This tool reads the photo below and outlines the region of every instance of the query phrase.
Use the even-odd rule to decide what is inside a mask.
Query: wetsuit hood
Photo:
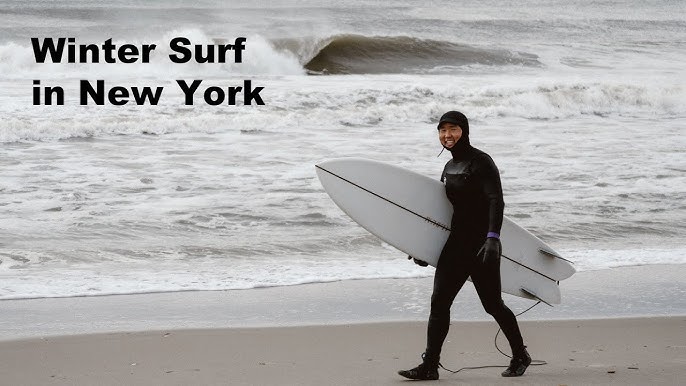
[[[469,136],[469,123],[467,117],[462,113],[458,111],[449,111],[442,115],[438,122],[437,129],[440,129],[441,124],[446,123],[450,123],[458,125],[462,130],[464,136]]]

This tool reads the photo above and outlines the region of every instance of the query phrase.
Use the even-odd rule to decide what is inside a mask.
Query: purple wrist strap
[[[488,238],[492,238],[499,239],[500,237],[500,235],[498,233],[494,232],[488,232],[487,237]]]

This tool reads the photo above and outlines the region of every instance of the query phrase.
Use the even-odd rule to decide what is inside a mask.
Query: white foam
[[[114,257],[112,262],[105,253],[97,259],[98,263],[90,262],[86,263],[70,262],[43,264],[33,261],[34,268],[23,268],[19,276],[4,260],[0,267],[0,299],[83,296],[176,291],[244,289],[361,279],[402,278],[417,278],[433,276],[434,268],[422,268],[405,259],[395,250],[372,259],[362,259],[347,255],[329,256],[325,258],[311,256],[291,257],[263,257],[253,260],[238,259],[194,258],[192,263],[171,256],[161,259],[121,261],[121,257]],[[560,250],[562,254],[573,261],[578,271],[583,271],[649,264],[686,264],[686,249],[664,250],[649,248],[625,250]]]
[[[105,85],[164,86],[160,106],[78,106],[77,81],[63,81],[68,99],[63,106],[30,106],[30,87],[11,89],[1,108],[6,118],[0,122],[0,143],[27,140],[50,140],[77,137],[94,137],[122,134],[195,132],[208,133],[226,130],[249,130],[264,126],[292,127],[302,125],[315,126],[324,121],[355,125],[381,126],[388,122],[410,123],[432,121],[443,111],[454,108],[452,101],[458,100],[473,119],[483,120],[506,117],[540,120],[580,118],[586,116],[600,116],[675,118],[686,115],[686,106],[679,100],[686,100],[686,89],[678,85],[646,84],[624,84],[613,82],[576,83],[564,81],[532,81],[526,86],[510,86],[509,81],[498,84],[497,77],[486,86],[464,82],[450,77],[406,76],[402,85],[387,84],[395,77],[307,77],[303,76],[273,77],[253,77],[253,87],[266,87],[261,95],[267,105],[247,107],[206,106],[199,91],[194,106],[184,106],[180,89],[172,80],[119,82],[112,80]],[[223,87],[240,84],[234,80],[210,79],[204,81],[201,88],[212,85]]]
[[[606,269],[628,266],[634,266],[660,264],[686,264],[686,249],[677,247],[673,249],[641,248],[633,249],[607,249],[565,250],[559,251],[567,258],[573,261],[578,271],[582,271]]]
[[[401,265],[393,259],[382,259],[351,262],[350,256],[330,257],[323,260],[309,257],[289,258],[288,265],[284,265],[284,257],[276,258],[265,257],[258,260],[211,259],[195,258],[190,269],[184,263],[169,256],[164,260],[129,262],[123,270],[121,261],[108,263],[102,258],[99,264],[84,264],[72,263],[68,265],[49,264],[31,269],[23,269],[21,277],[16,276],[13,271],[0,268],[1,283],[0,288],[0,299],[15,299],[22,298],[80,296],[177,291],[243,289],[360,279],[425,277],[432,274],[433,269],[422,269],[409,262]]]

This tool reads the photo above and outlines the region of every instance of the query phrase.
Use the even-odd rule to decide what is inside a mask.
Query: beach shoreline
[[[414,279],[390,279],[356,280],[243,290],[156,293],[85,297],[0,300],[0,341],[52,336],[118,332],[204,328],[275,327],[310,325],[331,325],[405,321],[425,321],[428,317],[432,277]],[[520,317],[519,320],[568,320],[654,316],[686,316],[686,265],[649,265],[579,272],[561,283],[562,304],[551,307],[541,303]],[[468,282],[455,300],[451,317],[453,321],[490,321],[491,317],[483,311],[473,286]],[[505,303],[518,314],[536,302],[504,294]]]

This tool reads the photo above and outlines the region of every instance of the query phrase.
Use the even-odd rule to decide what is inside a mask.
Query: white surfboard
[[[376,161],[358,158],[344,158],[326,161],[316,165],[316,172],[325,190],[336,204],[357,223],[387,243],[407,254],[436,266],[442,249],[448,237],[453,209],[446,196],[444,185],[439,181],[406,169]],[[505,216],[501,233],[503,251],[501,262],[501,281],[503,292],[526,298],[537,299],[549,304],[559,304],[561,300],[558,282],[571,276],[575,271],[574,267],[551,248],[533,235]]]

